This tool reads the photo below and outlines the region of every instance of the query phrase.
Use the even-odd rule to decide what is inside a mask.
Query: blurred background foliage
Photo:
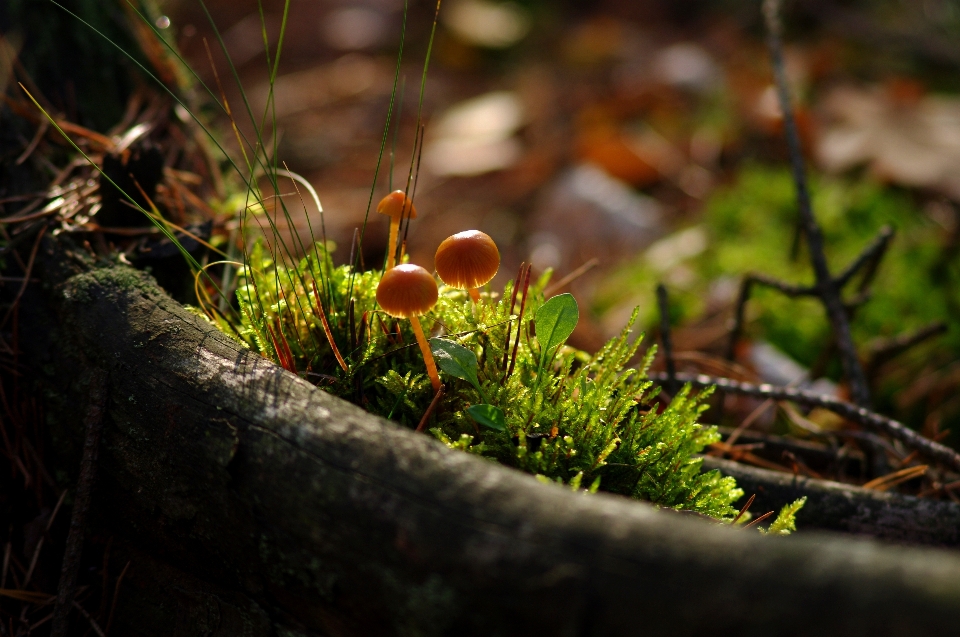
[[[804,283],[813,280],[803,250],[793,250],[795,208],[758,1],[557,1],[443,0],[424,98],[425,140],[416,172],[416,210],[407,246],[413,261],[430,268],[437,243],[454,232],[477,227],[497,240],[504,260],[492,287],[500,289],[526,261],[536,274],[553,267],[556,279],[587,269],[564,286],[586,310],[570,343],[592,352],[621,329],[633,306],[641,305],[643,326],[655,332],[654,285],[662,280],[671,292],[676,343],[688,371],[732,371],[722,360],[741,274],[754,271]],[[942,320],[949,331],[884,365],[876,374],[877,405],[934,434],[960,418],[960,340],[956,291],[960,185],[960,3],[955,0],[786,1],[786,69],[793,89],[818,214],[827,235],[828,259],[839,269],[887,223],[898,231],[866,302],[855,311],[853,330],[864,357],[875,342]],[[324,205],[327,237],[340,247],[333,260],[346,262],[356,229],[363,223],[387,111],[401,33],[406,35],[396,115],[374,199],[407,182],[416,130],[419,81],[436,3],[423,0],[291,0],[276,91],[278,157],[314,184]],[[176,44],[202,79],[215,87],[214,67],[236,111],[244,90],[254,112],[263,110],[269,86],[262,24],[271,48],[279,41],[283,1],[164,0],[150,16],[160,33]],[[105,132],[117,116],[96,101],[135,92],[144,79],[101,42],[75,44],[85,57],[45,62],[42,24],[70,19],[45,0],[11,0],[0,6],[0,26],[52,106],[77,123]],[[737,350],[738,375],[755,380],[782,379],[806,368],[834,383],[818,386],[844,393],[823,312],[814,303],[760,290],[747,308],[746,342]],[[73,0],[64,5],[89,15],[120,44],[145,41],[144,34],[122,32],[122,8]],[[219,186],[199,193],[215,215],[212,242],[222,246],[241,198]],[[379,263],[386,245],[386,224],[372,222],[361,246],[365,264]],[[179,162],[180,177],[205,173],[201,161]],[[235,152],[235,140],[222,120],[223,144]],[[293,218],[294,231],[307,232],[306,216]],[[308,200],[305,208],[315,226],[319,213]],[[205,97],[198,91],[186,99],[194,106]],[[733,408],[725,413],[734,423],[742,414]],[[210,22],[222,33],[225,56]],[[80,27],[70,37],[94,37]]]
[[[689,371],[718,371],[741,274],[759,272],[799,283],[813,282],[805,253],[793,249],[796,208],[757,2],[577,2],[444,0],[425,93],[425,140],[415,195],[420,216],[410,230],[411,259],[430,268],[436,244],[451,233],[473,227],[486,231],[499,243],[504,260],[495,288],[512,278],[523,260],[560,276],[593,266],[567,286],[587,309],[571,342],[590,351],[618,332],[636,304],[646,328],[656,330],[654,285],[661,280],[671,290],[678,350],[700,353],[700,362],[684,363]],[[956,256],[960,186],[960,54],[951,43],[960,35],[960,3],[945,0],[849,2],[786,2],[787,73],[794,89],[818,215],[826,233],[828,257],[835,271],[847,263],[887,223],[897,232],[871,290],[870,300],[856,310],[852,329],[863,354],[878,340],[944,320],[950,330],[884,366],[874,381],[880,405],[914,424],[938,431],[942,422],[957,420],[960,407],[951,397],[960,379]],[[328,234],[346,247],[363,218],[390,92],[391,74],[403,24],[404,3],[399,0],[330,1],[294,0],[276,92],[282,157],[315,184],[324,204]],[[839,364],[830,356],[828,323],[816,303],[760,289],[748,306],[747,343],[737,350],[742,374],[764,381],[783,359],[762,360],[768,344],[802,367],[839,381]],[[398,130],[386,149],[395,148],[393,174],[382,170],[377,195],[406,180],[416,125],[416,89],[435,3],[409,4]],[[264,101],[266,70],[256,2],[207,2],[254,107]],[[198,3],[181,0],[163,3],[177,41],[203,78],[213,78],[202,38],[213,39],[209,24]],[[374,222],[367,231],[362,252],[370,264],[383,252],[387,229]],[[282,2],[262,5],[269,37],[276,38]],[[227,96],[236,102],[237,88],[227,86]],[[214,48],[214,65],[226,62]]]

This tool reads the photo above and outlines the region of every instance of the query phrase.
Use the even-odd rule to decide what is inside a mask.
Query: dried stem
[[[530,284],[531,267],[528,263],[524,276],[523,291],[521,299],[520,311],[518,316],[517,331],[513,347],[510,365],[506,375],[507,379],[513,372],[516,361],[523,319],[528,292]]]
[[[526,264],[522,262],[516,279],[512,289],[510,305],[508,316],[512,316],[515,308],[517,293],[524,275]],[[504,343],[504,354],[501,366],[504,372],[504,380],[506,379],[507,365],[507,361],[509,356],[512,325],[512,321],[507,323],[506,335]],[[518,317],[518,331],[520,319]]]
[[[430,404],[421,419],[416,429],[416,432],[423,432],[425,429],[430,417],[445,394],[445,390],[443,384],[436,392]]]

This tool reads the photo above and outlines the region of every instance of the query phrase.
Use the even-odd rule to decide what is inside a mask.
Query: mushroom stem
[[[386,270],[390,270],[394,267],[396,262],[395,260],[396,244],[398,236],[398,232],[400,223],[400,216],[392,216],[390,221],[389,236],[387,250],[388,249]]]
[[[413,316],[410,319],[413,330],[423,355],[428,374],[430,378],[435,393],[440,390],[441,384],[435,361],[420,324],[419,317]]]
[[[468,292],[473,302],[479,304],[481,300],[478,288],[469,288]]]

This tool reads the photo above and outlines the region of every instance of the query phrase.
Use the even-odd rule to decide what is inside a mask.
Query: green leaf
[[[506,425],[504,412],[499,408],[493,405],[487,404],[476,404],[467,408],[466,411],[472,418],[480,424],[495,430],[502,431],[506,429]]]
[[[537,369],[537,382],[535,386],[539,387],[542,372],[548,360],[552,359],[551,351],[555,352],[566,340],[572,333],[578,323],[579,313],[578,305],[574,297],[568,293],[564,293],[551,298],[538,309],[535,315],[536,330],[537,338],[540,343],[542,350]]]
[[[572,333],[578,322],[579,314],[578,305],[574,297],[568,293],[564,293],[551,298],[538,309],[535,315],[537,338],[543,348],[544,357],[551,350],[563,344]]]
[[[478,392],[484,401],[488,400],[480,385],[478,377],[478,361],[474,352],[448,339],[432,338],[430,342],[431,350],[440,369],[454,377],[468,381]]]
[[[430,338],[430,344],[431,350],[440,369],[454,377],[467,381],[477,387],[478,383],[478,361],[474,352],[448,339]]]

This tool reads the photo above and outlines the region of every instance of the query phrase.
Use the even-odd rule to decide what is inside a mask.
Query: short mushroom
[[[426,269],[414,264],[402,264],[386,271],[379,282],[376,293],[377,302],[386,313],[393,317],[409,319],[424,358],[428,373],[435,393],[440,390],[441,384],[436,365],[428,343],[425,337],[418,317],[430,311],[438,301],[438,291],[435,279]]]
[[[500,258],[498,248],[490,236],[478,230],[468,230],[451,236],[444,240],[438,248],[435,257],[435,266],[437,273],[443,282],[453,287],[467,290],[474,302],[479,302],[480,298],[477,289],[491,280],[499,270]]]
[[[417,216],[416,210],[412,202],[402,190],[396,190],[383,198],[378,204],[377,212],[391,217],[388,243],[388,250],[386,270],[393,268],[396,262],[395,256],[396,252],[399,227],[402,218],[407,217],[414,220]]]

